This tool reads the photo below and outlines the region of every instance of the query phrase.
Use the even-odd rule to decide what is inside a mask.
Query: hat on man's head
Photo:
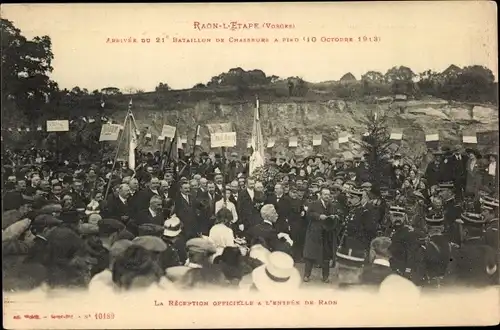
[[[109,254],[111,258],[115,259],[124,253],[125,251],[129,246],[133,245],[133,242],[129,240],[124,239],[120,239],[120,240],[115,241],[111,246],[109,250]]]
[[[364,191],[353,186],[351,186],[351,187],[348,191],[349,194],[361,197],[363,195]]]
[[[64,222],[60,220],[49,214],[38,214],[34,219],[32,223],[32,227],[41,228],[52,227],[57,226],[63,223]]]
[[[425,218],[426,223],[431,226],[439,226],[443,224],[444,222],[444,215],[440,212],[431,212],[431,213],[426,215]]]
[[[135,245],[140,246],[149,251],[156,252],[162,252],[166,250],[167,246],[165,242],[160,238],[155,236],[146,235],[144,236],[139,236],[133,239],[132,242]]]
[[[80,218],[79,219],[79,214],[77,210],[64,210],[66,211],[62,211],[59,217],[64,223],[71,223],[75,224],[79,222]]]
[[[26,218],[15,222],[2,231],[2,242],[16,239],[20,236],[30,227],[31,221],[30,219]]]
[[[151,223],[143,223],[145,224],[140,224],[138,227],[138,236],[155,236],[160,237],[163,232],[163,226]]]
[[[439,189],[453,189],[454,187],[454,183],[452,182],[443,182],[438,184]]]
[[[51,203],[49,204],[43,205],[39,211],[40,214],[50,214],[55,213],[62,212],[62,208],[61,204],[55,203]]]
[[[456,220],[456,222],[460,223],[466,226],[470,226],[473,227],[477,226],[481,227],[485,224],[485,220],[482,214],[470,212],[464,212],[461,214],[461,218]]]
[[[366,258],[366,255],[364,251],[343,246],[339,248],[336,253],[336,259],[337,263],[347,267],[354,268],[362,268]]]
[[[163,235],[169,237],[175,237],[179,235],[181,233],[182,229],[182,225],[180,219],[176,216],[174,215],[165,221],[164,224],[163,229],[164,227]]]
[[[98,221],[99,233],[105,235],[110,235],[114,233],[118,232],[122,230],[126,227],[121,221],[114,219],[110,218],[106,218]]]
[[[487,196],[481,196],[480,199],[481,206],[483,209],[487,209],[491,210],[495,209],[499,207],[499,200],[493,197]]]
[[[362,189],[366,190],[370,190],[372,188],[372,184],[369,182],[364,182],[361,186]]]
[[[88,223],[98,225],[98,222],[103,219],[102,218],[99,214],[90,214],[88,218]]]
[[[252,273],[252,280],[257,289],[261,292],[284,291],[298,288],[301,282],[300,272],[295,268],[293,259],[289,254],[279,251],[271,252],[267,257],[267,262],[264,264],[254,269]]]
[[[209,239],[207,238],[198,237],[190,239],[186,243],[186,249],[191,252],[210,254],[209,255],[216,253],[216,247],[214,243]]]
[[[82,223],[81,225],[80,223],[78,230],[81,235],[84,236],[98,235],[99,233],[99,229],[98,225],[94,224],[86,223]]]

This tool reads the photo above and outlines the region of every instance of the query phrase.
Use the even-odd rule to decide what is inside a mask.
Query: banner
[[[116,124],[103,124],[102,127],[100,135],[99,141],[116,141],[118,138],[121,128],[121,126]]]
[[[289,147],[297,147],[298,145],[298,138],[296,137],[290,137],[289,142]]]
[[[47,132],[62,132],[69,131],[69,121],[67,120],[50,120],[48,121],[47,122]]]
[[[439,134],[437,133],[434,133],[430,134],[426,134],[425,139],[426,142],[430,142],[439,141]]]
[[[320,146],[322,143],[322,135],[314,135],[313,138],[313,146]]]
[[[212,148],[223,147],[232,147],[236,146],[236,132],[224,132],[222,133],[215,133],[211,134],[211,146]]]
[[[467,132],[463,132],[463,143],[468,144],[477,144],[477,136],[475,133]]]
[[[162,132],[161,131],[161,136],[168,138],[173,139],[175,135],[176,127],[168,125],[163,125]]]
[[[403,134],[404,133],[400,130],[392,130],[390,136],[390,140],[398,141],[402,140]]]

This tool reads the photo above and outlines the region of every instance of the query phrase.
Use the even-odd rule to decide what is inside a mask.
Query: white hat
[[[259,260],[265,264],[267,262],[268,258],[271,253],[270,251],[260,244],[255,244],[257,245],[253,245],[250,249],[249,256],[252,258]]]
[[[181,223],[180,219],[176,216],[175,215],[165,221],[164,224],[164,230],[163,235],[169,237],[173,237],[178,236],[181,232]]]
[[[299,272],[294,266],[294,262],[292,257],[284,252],[277,251],[271,253],[268,258],[267,263],[253,270],[252,277],[253,282],[259,291],[280,290],[287,290],[299,287],[301,280]]]

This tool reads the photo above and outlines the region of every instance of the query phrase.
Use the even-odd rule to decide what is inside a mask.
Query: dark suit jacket
[[[361,280],[363,284],[372,285],[380,285],[385,278],[393,273],[393,270],[388,266],[381,265],[377,264],[371,264],[364,267],[362,275]]]
[[[291,206],[291,201],[289,196],[285,195],[281,196],[280,200],[278,202],[276,194],[270,194],[267,199],[266,204],[270,204],[274,205],[276,210],[278,214],[278,219],[275,226],[278,231],[286,233],[290,233],[290,227],[288,223],[288,219]]]
[[[21,206],[23,202],[23,198],[21,193],[18,191],[6,191],[2,199],[2,211],[6,211],[10,210],[17,209]]]
[[[163,226],[165,220],[161,212],[157,212],[157,216],[153,217],[148,208],[147,210],[142,210],[136,213],[135,217],[134,218],[135,222],[137,225],[141,225],[146,223],[150,223],[155,224],[161,226]]]
[[[325,260],[333,259],[335,250],[337,245],[336,240],[336,235],[334,235],[334,230],[339,226],[339,220],[320,220],[319,218],[321,214],[328,215],[336,214],[332,204],[327,204],[323,206],[322,202],[319,200],[311,203],[308,208],[307,215],[308,226],[306,231],[306,235],[303,254],[304,258],[315,260],[322,263]]]
[[[259,239],[264,243],[265,247],[269,249],[271,252],[276,251],[281,251],[290,254],[291,247],[286,241],[278,239],[278,232],[273,226],[266,222],[262,222],[249,229],[249,234],[252,240]]]
[[[247,190],[240,191],[238,201],[236,205],[239,221],[248,229],[254,226],[262,221],[260,214],[260,211],[258,207],[263,201],[264,196],[261,193],[254,191],[254,199],[252,200]]]
[[[461,160],[458,160],[455,155],[452,155],[452,156],[448,158],[449,170],[450,168],[452,180],[457,184],[461,185],[462,187],[465,186],[466,170],[466,168],[468,157],[464,155],[461,155]]]
[[[112,218],[121,221],[121,217],[126,215],[130,217],[130,207],[128,203],[128,200],[125,204],[119,199],[120,198],[113,195],[109,198],[105,208],[106,209],[102,210],[102,214],[103,218]]]
[[[156,194],[150,189],[149,188],[145,188],[136,193],[137,195],[138,196],[134,198],[134,207],[138,209],[136,209],[136,213],[142,210],[148,209],[151,197]]]
[[[175,200],[174,213],[178,216],[181,221],[183,225],[183,231],[186,236],[186,239],[194,238],[199,231],[196,210],[196,200],[192,198],[189,198],[189,204],[185,199],[179,192]]]

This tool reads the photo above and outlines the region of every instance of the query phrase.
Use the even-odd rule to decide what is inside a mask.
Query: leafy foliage
[[[51,49],[52,44],[49,36],[35,37],[31,40],[29,40],[21,34],[21,31],[15,27],[11,21],[5,19],[1,19],[2,71],[1,69],[2,89],[2,103],[8,105],[7,108],[19,109],[30,121],[34,121],[42,114],[46,104],[51,95],[58,91],[58,87],[56,83],[49,78],[48,74],[53,71],[52,62],[54,56]]]

